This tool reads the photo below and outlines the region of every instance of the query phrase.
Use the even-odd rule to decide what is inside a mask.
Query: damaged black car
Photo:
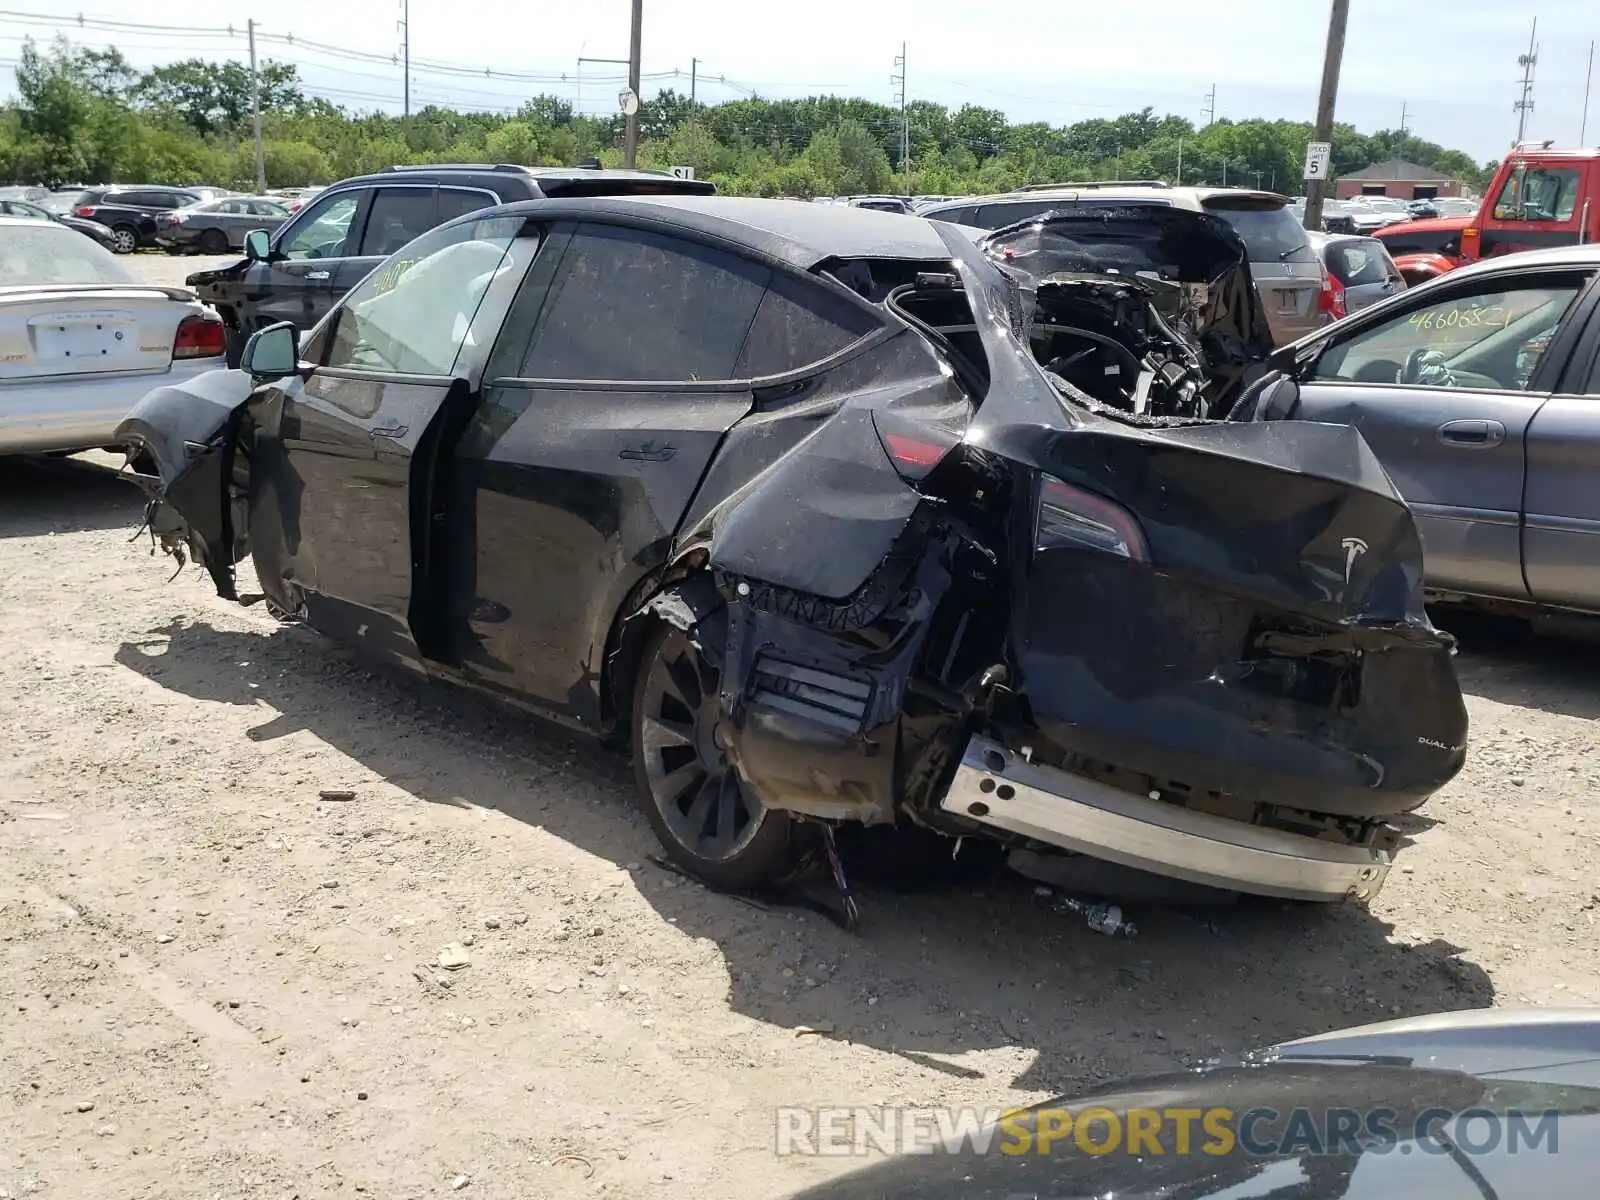
[[[1035,863],[1087,858],[1194,884],[1308,900],[1367,899],[1383,884],[1399,837],[1388,819],[1418,807],[1462,767],[1467,722],[1446,636],[1423,613],[1421,550],[1412,517],[1357,432],[1344,426],[1222,421],[1271,345],[1237,235],[1207,215],[1148,208],[1048,215],[994,234],[860,209],[725,197],[548,200],[480,212],[426,234],[372,273],[300,342],[286,324],[253,335],[241,370],[150,393],[120,432],[159,466],[147,519],[168,550],[200,560],[224,597],[247,602],[235,569],[247,556],[269,608],[370,653],[632,745],[641,808],[674,862],[717,887],[761,888],[809,868],[840,823],[916,825],[953,839],[991,838]]]

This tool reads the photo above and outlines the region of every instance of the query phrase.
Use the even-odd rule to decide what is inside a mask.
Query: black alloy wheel
[[[719,701],[719,676],[683,631],[667,626],[651,634],[643,651],[634,699],[631,733],[639,800],[656,835],[673,860],[711,885],[742,890],[781,883],[803,866],[815,831],[781,811],[768,809],[746,788],[729,760]]]

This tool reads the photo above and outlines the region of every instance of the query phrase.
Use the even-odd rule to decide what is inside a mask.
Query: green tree
[[[213,63],[198,59],[188,59],[151,70],[131,90],[131,98],[138,104],[179,117],[197,133],[203,135],[241,129],[252,116],[252,87],[249,68],[237,62]],[[268,59],[258,67],[261,109],[294,108],[302,99],[296,67]]]

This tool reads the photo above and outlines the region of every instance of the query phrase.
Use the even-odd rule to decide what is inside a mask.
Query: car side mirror
[[[1299,404],[1300,392],[1298,383],[1291,377],[1284,375],[1266,385],[1256,405],[1257,419],[1267,421],[1291,419]]]
[[[264,230],[252,230],[246,234],[244,245],[246,258],[251,261],[267,262],[270,257],[270,244],[268,232]]]
[[[258,381],[267,382],[297,374],[299,369],[298,337],[294,326],[288,322],[281,322],[254,332],[245,344],[239,367]]]

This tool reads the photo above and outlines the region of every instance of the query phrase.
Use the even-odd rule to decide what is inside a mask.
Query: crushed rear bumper
[[[946,812],[1063,849],[1176,879],[1237,891],[1311,901],[1370,900],[1385,883],[1392,862],[1385,851],[1310,837],[1189,810],[1055,768],[1029,763],[994,740],[973,736],[940,807]]]

